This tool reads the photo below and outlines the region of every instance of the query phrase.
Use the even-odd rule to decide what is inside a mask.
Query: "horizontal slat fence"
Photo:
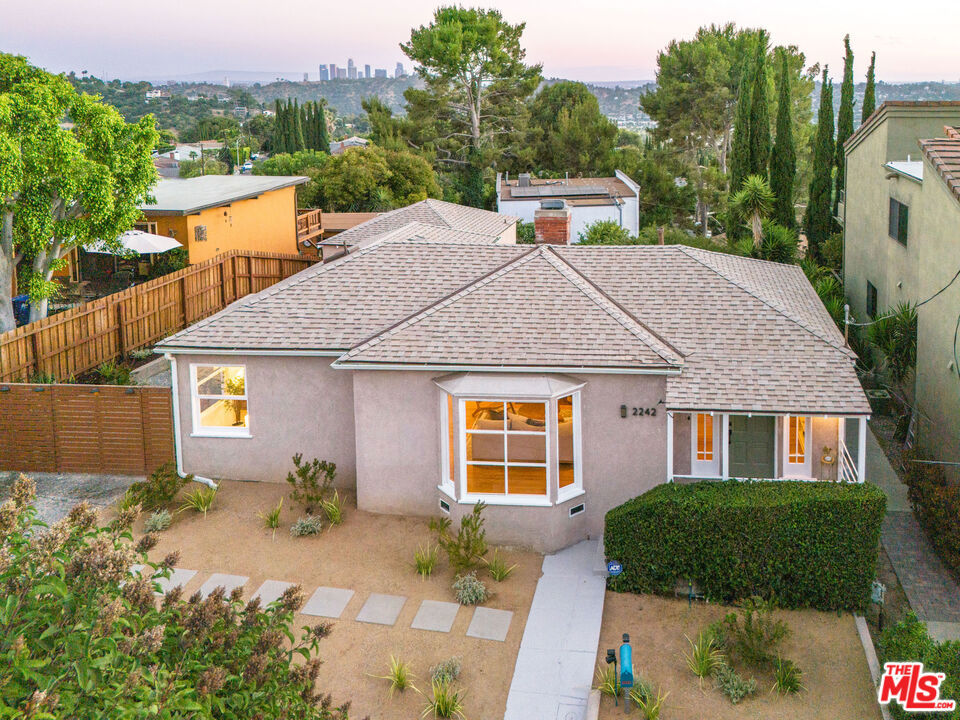
[[[164,387],[139,387],[62,384],[0,384],[0,470],[31,472],[100,473],[132,475],[146,475],[174,457],[171,389]]]
[[[104,362],[121,358],[134,349],[145,347],[222,309],[232,302],[252,292],[258,292],[314,264],[318,259],[305,256],[242,251],[230,251],[204,262],[87,303],[0,335],[0,382],[27,381],[36,373],[49,374],[61,381],[91,370]]]

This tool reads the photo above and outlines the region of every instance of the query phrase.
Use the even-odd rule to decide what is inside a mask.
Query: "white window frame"
[[[696,478],[721,478],[720,448],[721,428],[721,418],[719,414],[706,412],[704,413],[694,412],[690,414],[691,438],[691,455],[690,476]],[[708,461],[697,459],[698,441],[698,424],[697,415],[705,415],[709,417],[712,423],[712,451],[713,459]]]
[[[236,400],[241,399],[247,402],[248,419],[249,414],[248,376],[245,364],[231,363],[206,362],[204,363],[190,363],[190,386],[193,429],[191,435],[195,437],[242,438],[252,437],[250,425],[234,427],[217,427],[203,426],[201,422],[200,405],[201,399]],[[234,368],[238,367],[243,369],[244,379],[244,392],[243,396],[231,395],[201,395],[198,391],[198,371],[199,367]]]
[[[582,483],[582,473],[581,430],[582,426],[581,411],[581,394],[578,389],[572,392],[560,395],[549,400],[549,410],[552,416],[553,434],[557,444],[557,455],[554,467],[555,482],[557,489],[557,504],[561,503],[584,494]],[[574,423],[573,431],[574,475],[574,483],[562,488],[559,485],[559,458],[560,454],[559,441],[559,428],[558,401],[562,398],[572,396],[572,404]]]
[[[440,397],[441,463],[440,482],[438,489],[455,501],[455,480],[450,476],[451,458],[454,448],[450,446],[450,424],[452,420],[449,416],[450,399],[455,412],[457,407],[456,398],[446,392],[440,391]],[[453,436],[455,441],[458,429],[455,424]]]
[[[783,465],[782,478],[797,478],[808,479],[812,477],[812,441],[813,428],[811,416],[796,416],[804,419],[804,463],[791,463],[789,449],[790,415],[783,415],[783,445],[782,449]]]

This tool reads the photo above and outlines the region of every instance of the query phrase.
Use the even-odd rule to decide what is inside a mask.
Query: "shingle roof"
[[[510,226],[519,221],[519,218],[480,209],[458,205],[434,199],[428,199],[380,215],[373,219],[355,226],[332,237],[323,243],[351,248],[360,247],[370,244],[385,234],[413,222],[419,222],[441,228],[498,236]]]
[[[409,366],[500,366],[602,369],[620,371],[649,369],[668,373],[666,407],[677,410],[865,414],[871,411],[855,374],[851,352],[799,267],[754,260],[680,246],[566,247],[491,245],[488,237],[475,242],[460,232],[445,243],[442,237],[415,237],[417,226],[413,224],[335,262],[310,268],[161,342],[161,349],[336,351],[346,367]]]
[[[944,128],[947,138],[925,139],[920,140],[921,151],[935,169],[947,186],[948,190],[960,201],[960,129],[948,126]]]

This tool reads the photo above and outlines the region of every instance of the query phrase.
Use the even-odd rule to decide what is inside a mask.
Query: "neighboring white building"
[[[196,159],[200,157],[203,151],[207,152],[221,150],[224,146],[223,142],[210,140],[194,143],[179,143],[173,149],[158,155],[160,157],[175,160],[179,162],[192,159]]]
[[[628,230],[633,235],[639,234],[639,186],[621,171],[616,170],[614,177],[592,178],[540,179],[523,172],[515,180],[497,173],[497,210],[502,213],[520,217],[522,222],[531,223],[543,200],[564,200],[572,212],[571,242],[575,242],[588,225],[599,220],[612,220]]]
[[[339,155],[349,148],[358,147],[364,147],[370,144],[368,140],[357,136],[353,136],[339,141],[333,141],[329,143],[330,151],[331,155]]]

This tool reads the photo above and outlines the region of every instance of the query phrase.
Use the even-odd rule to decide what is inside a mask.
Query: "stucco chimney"
[[[534,212],[535,244],[569,245],[571,241],[572,211],[563,200],[546,200],[541,202],[541,207]]]

